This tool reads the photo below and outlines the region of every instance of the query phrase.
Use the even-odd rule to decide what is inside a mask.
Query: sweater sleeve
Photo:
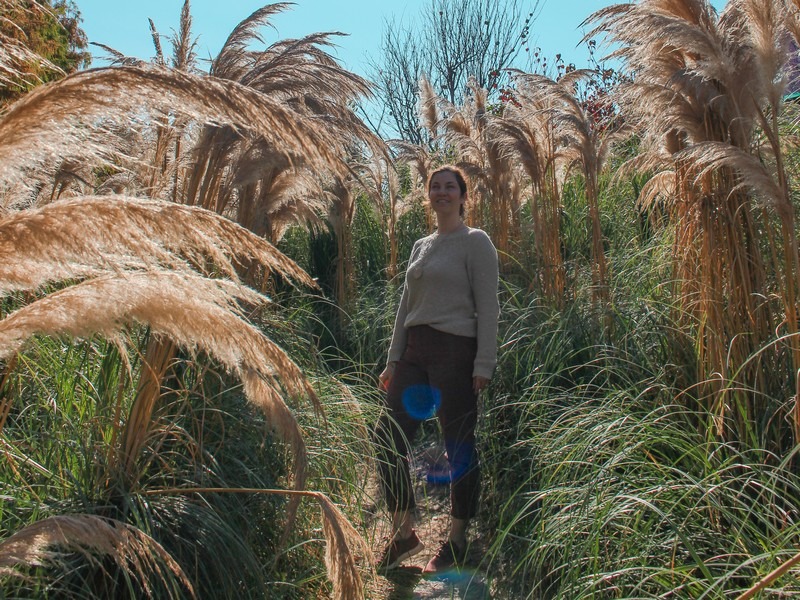
[[[469,270],[470,281],[476,310],[477,324],[477,352],[474,364],[473,376],[491,377],[497,360],[497,339],[499,312],[498,287],[499,281],[499,273],[497,253],[489,237],[482,231],[470,255]]]
[[[407,331],[405,326],[405,322],[408,310],[408,292],[407,285],[404,284],[401,298],[395,320],[391,342],[388,355],[387,363],[399,361],[405,348],[407,339]]]
[[[402,294],[395,319],[393,331],[387,361],[389,363],[399,361],[405,349],[407,338],[407,331],[405,324],[408,313],[408,309],[409,295],[407,281],[404,284]],[[420,242],[418,239],[412,247],[409,263],[413,262],[419,247]]]

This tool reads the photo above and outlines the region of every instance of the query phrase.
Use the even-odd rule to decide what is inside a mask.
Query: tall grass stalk
[[[533,255],[535,264],[534,277],[530,288],[539,292],[555,306],[563,307],[566,293],[566,275],[562,250],[561,203],[561,180],[558,175],[561,166],[558,159],[557,142],[553,122],[550,118],[548,98],[540,94],[527,94],[524,84],[518,88],[519,101],[504,106],[502,117],[491,120],[492,135],[503,148],[503,152],[516,159],[527,178],[531,189],[527,195],[535,251]]]
[[[602,121],[588,111],[578,97],[577,88],[581,81],[593,76],[592,72],[575,70],[565,74],[557,81],[536,74],[520,74],[517,78],[519,85],[519,97],[517,101],[523,104],[530,103],[532,107],[539,107],[552,130],[554,138],[560,141],[555,151],[566,167],[567,176],[572,165],[580,166],[585,183],[586,200],[589,211],[589,228],[591,235],[592,292],[597,304],[605,305],[610,301],[607,263],[600,218],[600,177],[614,142],[620,138],[619,128],[612,123]]]
[[[299,597],[266,591],[277,581],[296,581],[299,590],[321,586],[323,582],[302,583],[297,570],[303,563],[298,553],[275,546],[286,507],[278,503],[258,500],[253,494],[233,494],[241,499],[225,501],[224,494],[207,493],[201,497],[146,496],[147,491],[173,487],[197,487],[198,483],[221,488],[256,487],[260,489],[283,486],[281,453],[276,453],[265,428],[273,425],[245,406],[235,388],[213,392],[214,374],[206,368],[189,366],[156,408],[138,468],[139,480],[135,490],[114,475],[114,462],[106,462],[106,446],[118,418],[113,398],[84,397],[85,393],[100,394],[105,373],[78,344],[70,354],[83,363],[77,364],[56,345],[45,339],[23,354],[32,373],[20,369],[13,386],[27,401],[16,405],[3,437],[5,497],[1,510],[3,527],[13,527],[12,515],[23,523],[56,514],[94,512],[100,518],[113,518],[157,540],[181,567],[201,597],[212,593],[228,597]],[[70,559],[61,566],[54,564],[36,573],[36,579],[17,579],[22,586],[46,582],[64,567],[62,579],[76,583],[76,597],[92,597],[91,562]],[[69,365],[73,370],[60,372],[41,360],[47,347],[52,348],[54,362]],[[305,518],[295,525],[295,536],[309,535]],[[95,597],[122,594],[124,590],[111,588]],[[116,571],[105,563],[101,553],[96,558],[112,576]],[[161,579],[151,576],[149,583],[162,590]],[[29,390],[31,380],[46,393]],[[89,577],[82,583],[72,577],[72,568],[76,577]],[[41,436],[42,429],[53,431],[50,436]],[[131,390],[126,394],[125,405],[131,401]],[[59,551],[72,556],[69,546]],[[19,564],[17,571],[25,574],[26,567]],[[64,382],[53,386],[52,377]]]
[[[442,105],[441,132],[437,141],[442,146],[443,155],[453,154],[456,158],[456,164],[464,170],[472,187],[468,194],[472,200],[468,219],[472,224],[484,222],[496,246],[502,267],[507,267],[520,239],[520,213],[521,190],[518,174],[504,148],[491,133],[490,125],[492,116],[487,105],[488,90],[481,88],[475,79],[470,79],[468,86],[469,92],[461,106],[452,105],[442,98],[430,99]]]
[[[737,426],[725,428],[727,408],[739,402],[728,403],[723,390],[734,373],[738,373],[735,395],[745,394],[741,401],[751,404],[748,414],[758,413],[759,403],[743,389],[770,394],[770,384],[761,364],[745,370],[738,369],[785,324],[793,334],[796,330],[797,262],[793,209],[788,201],[784,168],[777,130],[782,85],[781,70],[786,58],[783,42],[789,15],[783,2],[744,0],[730,1],[719,18],[709,3],[701,0],[664,1],[648,0],[634,4],[610,6],[592,17],[620,48],[615,54],[637,75],[634,82],[621,88],[618,97],[624,113],[640,131],[644,142],[642,153],[633,160],[637,166],[670,174],[674,179],[661,196],[675,229],[673,280],[681,307],[676,318],[695,335],[701,387],[697,388],[720,435],[745,435]],[[787,361],[796,373],[798,352],[793,341],[788,356],[776,356],[770,368],[785,372]],[[773,274],[766,266],[779,265]]]
[[[273,3],[258,9],[234,28],[211,66],[210,78],[234,82],[280,106],[291,119],[291,128],[305,131],[324,147],[324,151],[307,151],[301,138],[298,144],[283,144],[279,136],[269,135],[248,126],[242,130],[232,125],[206,124],[188,149],[191,160],[175,155],[177,201],[227,215],[252,232],[277,242],[291,223],[320,222],[319,208],[328,207],[328,220],[337,234],[336,297],[343,307],[348,303],[351,247],[349,229],[354,203],[347,180],[351,147],[360,146],[380,155],[384,145],[355,115],[351,105],[358,98],[369,94],[367,81],[341,67],[326,52],[333,34],[311,34],[299,40],[279,40],[262,50],[251,49],[253,42],[262,42],[258,31],[269,24],[271,18],[288,8],[289,3]],[[162,372],[173,357],[155,341],[149,354],[162,357],[164,362],[157,370]],[[250,272],[249,277],[254,284],[268,286],[268,277],[257,282],[258,272]]]
[[[31,290],[27,303],[0,321],[2,357],[9,358],[33,352],[42,338],[107,338],[116,350],[105,355],[97,400],[111,408],[111,425],[95,419],[82,398],[63,411],[68,419],[88,420],[97,428],[77,457],[42,440],[45,461],[34,461],[49,486],[68,488],[78,465],[89,488],[80,495],[85,505],[145,535],[171,540],[166,520],[176,517],[167,504],[186,507],[185,524],[205,510],[192,502],[166,500],[148,505],[144,493],[160,477],[189,478],[192,463],[197,475],[216,469],[214,452],[207,456],[204,443],[209,430],[177,414],[165,421],[163,412],[177,407],[168,400],[207,390],[202,363],[218,364],[241,382],[241,394],[263,413],[265,422],[292,452],[293,468],[284,482],[300,493],[307,481],[307,454],[303,431],[288,403],[309,402],[319,411],[319,397],[295,362],[244,315],[262,310],[267,299],[241,283],[313,282],[306,274],[261,237],[279,240],[287,223],[306,220],[318,204],[298,202],[348,174],[352,147],[383,153],[382,142],[355,116],[351,103],[368,92],[368,82],[341,68],[326,52],[332,34],[314,34],[299,40],[281,40],[262,52],[249,49],[260,27],[289,4],[281,3],[260,8],[233,31],[207,77],[194,70],[189,3],[185,1],[174,45],[173,68],[168,68],[154,24],[150,22],[157,53],[155,65],[121,59],[119,66],[82,72],[27,95],[4,112],[0,121],[0,150],[6,215],[0,225],[7,254],[19,256],[4,273],[5,291]],[[336,597],[363,597],[353,558],[346,550],[353,534],[334,505],[316,493],[323,510]],[[106,557],[77,568],[71,584],[102,596],[93,579],[113,592],[150,595],[149,581],[119,562],[103,576]],[[18,208],[71,195],[66,165],[71,161],[100,166],[74,189],[101,188],[159,197],[173,206],[116,196],[75,198],[42,209],[14,212]],[[206,527],[196,530],[195,549],[213,539],[202,531],[216,528],[221,541],[236,546],[233,523],[221,522],[217,507],[207,511]],[[18,412],[26,408],[3,400],[4,441],[24,432]],[[75,398],[74,384],[88,364],[79,365],[77,379],[58,367],[57,397]],[[35,443],[30,453],[14,451],[9,482],[29,455],[39,450]],[[286,536],[302,494],[288,494]],[[200,590],[213,589],[213,567],[199,574]],[[239,580],[259,579],[257,560],[243,562],[254,575]],[[187,369],[197,377],[191,390],[182,388]],[[46,494],[38,496],[43,512],[55,510]],[[184,556],[177,543],[164,556]],[[237,218],[243,228],[227,221],[221,215]],[[114,355],[126,368],[114,371]],[[230,556],[246,549],[244,540]],[[90,552],[107,553],[99,544]],[[229,516],[243,515],[240,505]],[[191,360],[176,361],[180,352]],[[54,155],[61,166],[49,164]]]

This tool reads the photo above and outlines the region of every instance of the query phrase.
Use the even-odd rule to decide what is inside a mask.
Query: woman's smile
[[[431,181],[429,191],[429,199],[434,210],[440,210],[448,213],[450,208],[457,212],[464,201],[459,185],[454,175],[451,172],[445,171],[435,175]]]

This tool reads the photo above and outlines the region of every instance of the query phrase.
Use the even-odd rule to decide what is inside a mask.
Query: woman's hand
[[[489,379],[481,376],[473,376],[473,390],[476,395],[480,393],[484,388],[486,388],[489,382]]]
[[[380,374],[378,377],[378,388],[384,391],[388,391],[389,385],[394,374],[395,369],[397,362],[390,362]]]

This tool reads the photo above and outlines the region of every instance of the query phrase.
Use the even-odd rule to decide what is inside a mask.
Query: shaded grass
[[[85,514],[120,521],[155,539],[174,558],[193,583],[198,597],[241,598],[303,598],[329,586],[317,555],[306,550],[305,539],[318,539],[313,530],[319,514],[307,514],[295,528],[297,539],[285,547],[278,546],[284,521],[285,500],[272,496],[209,493],[197,496],[151,496],[146,493],[157,489],[204,485],[217,488],[281,488],[286,482],[286,457],[283,447],[272,439],[269,423],[245,401],[240,387],[231,384],[229,377],[200,362],[183,362],[168,380],[137,467],[137,480],[116,476],[112,441],[133,395],[114,347],[100,342],[67,345],[55,340],[40,340],[22,355],[11,385],[17,395],[0,441],[5,459],[0,467],[4,490],[0,503],[0,539],[30,524],[55,515]],[[142,587],[125,576],[125,570],[103,562],[89,563],[67,553],[66,559],[38,570],[35,577],[12,580],[19,594],[73,594],[77,597],[142,597]],[[182,588],[167,576],[155,583],[154,597],[184,597],[169,591]],[[122,389],[121,397],[107,392]]]
[[[685,386],[692,380],[693,363],[681,364],[680,355],[691,356],[691,347],[681,350],[655,279],[639,266],[624,272],[641,295],[634,301],[620,295],[610,340],[598,329],[585,326],[594,320],[587,299],[573,303],[568,311],[556,312],[510,289],[504,306],[506,341],[481,426],[486,482],[482,520],[493,541],[483,566],[497,575],[495,584],[517,598],[723,598],[744,590],[793,554],[800,532],[800,487],[792,467],[793,453],[782,457],[771,452],[758,435],[731,443],[717,440],[706,426],[712,416],[700,409]],[[792,589],[792,574],[773,584],[788,594]]]

